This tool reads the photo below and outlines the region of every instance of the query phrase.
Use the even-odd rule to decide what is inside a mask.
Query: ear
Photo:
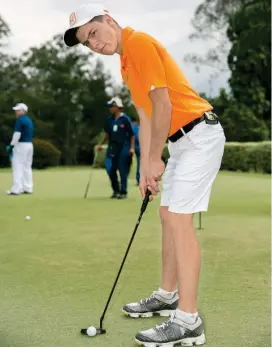
[[[108,25],[112,26],[114,22],[110,15],[106,14],[104,16],[105,20]]]

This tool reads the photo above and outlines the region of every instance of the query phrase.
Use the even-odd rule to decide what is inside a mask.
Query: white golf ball
[[[26,220],[30,220],[31,219],[30,216],[26,216],[25,218]]]
[[[96,335],[97,331],[95,327],[93,326],[91,326],[87,328],[87,335],[92,337]]]

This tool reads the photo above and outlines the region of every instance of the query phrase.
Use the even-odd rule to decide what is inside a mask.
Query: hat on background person
[[[29,111],[28,110],[28,108],[26,104],[22,103],[18,103],[12,108],[14,111],[18,111],[21,110],[25,112]]]
[[[113,97],[110,101],[107,102],[106,106],[109,107],[118,106],[116,107],[123,108],[124,106],[122,101],[119,97],[115,96],[117,97]]]

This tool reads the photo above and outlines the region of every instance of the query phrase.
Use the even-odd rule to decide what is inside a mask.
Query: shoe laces
[[[157,291],[153,291],[151,296],[147,297],[149,298],[141,299],[140,302],[141,304],[146,303],[147,303],[153,299],[154,299],[156,294],[157,294]]]
[[[170,319],[159,325],[156,325],[156,328],[159,329],[164,329],[170,324],[173,322],[175,315],[175,313],[172,313],[170,317]]]

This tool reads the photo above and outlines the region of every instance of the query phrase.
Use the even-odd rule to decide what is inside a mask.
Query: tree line
[[[92,148],[99,138],[108,114],[104,104],[113,94],[119,94],[124,101],[125,111],[133,118],[137,117],[128,91],[124,85],[116,85],[111,75],[107,73],[101,61],[90,52],[86,53],[76,48],[67,49],[62,40],[62,35],[57,35],[40,46],[31,48],[16,58],[6,54],[5,45],[12,33],[8,25],[0,13],[0,166],[8,165],[8,160],[5,151],[5,146],[10,140],[14,123],[14,115],[11,108],[15,103],[21,101],[29,105],[31,116],[35,124],[35,137],[48,141],[61,151],[61,163],[67,165],[89,163],[92,155]],[[185,60],[199,67],[207,65],[214,67],[219,74],[228,67],[231,73],[229,81],[229,91],[221,89],[216,97],[212,98],[198,91],[204,97],[212,104],[219,115],[226,133],[227,140],[241,142],[270,140],[271,128],[270,116],[271,75],[270,62],[271,40],[271,27],[270,23],[271,9],[270,0],[205,0],[196,10],[192,23],[194,31],[190,38],[200,40],[215,40],[216,44],[204,55],[187,54]]]

